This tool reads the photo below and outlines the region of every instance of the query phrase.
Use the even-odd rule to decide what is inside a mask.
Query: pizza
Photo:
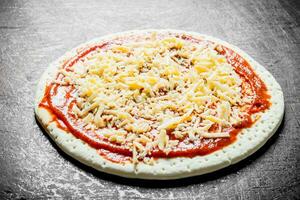
[[[64,152],[79,161],[100,171],[124,177],[146,179],[175,179],[204,174],[226,167],[243,159],[255,152],[274,134],[281,122],[284,111],[283,93],[280,86],[269,72],[248,55],[236,47],[213,37],[192,32],[173,30],[140,30],[114,34],[92,40],[68,52],[50,65],[42,76],[38,85],[35,102],[35,112],[39,122],[54,141]]]

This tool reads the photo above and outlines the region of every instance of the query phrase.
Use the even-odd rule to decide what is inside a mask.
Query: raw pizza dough
[[[137,30],[114,34],[95,39],[87,43],[83,44],[67,53],[50,65],[42,76],[38,85],[35,100],[35,112],[38,120],[43,127],[59,147],[66,153],[75,159],[83,163],[100,171],[125,177],[143,179],[175,179],[199,175],[212,172],[238,162],[252,154],[260,148],[276,131],[281,123],[284,111],[284,102],[282,89],[271,74],[267,70],[248,55],[238,48],[219,39],[209,36],[192,32],[188,32],[175,30]],[[135,165],[131,163],[129,164],[115,163],[101,157],[94,148],[91,148],[88,144],[69,133],[59,128],[55,122],[51,122],[51,117],[47,110],[38,107],[44,94],[47,82],[54,78],[57,73],[58,66],[64,61],[71,57],[76,55],[79,50],[87,46],[106,40],[112,39],[118,36],[123,36],[127,35],[148,33],[153,31],[160,32],[166,32],[183,33],[198,38],[209,40],[229,48],[241,55],[252,67],[257,74],[265,83],[271,96],[270,101],[272,105],[252,127],[244,129],[238,135],[236,141],[232,144],[214,152],[204,156],[198,156],[191,158],[184,157],[170,158],[166,159],[162,158],[157,159],[154,165],[147,165],[142,162]]]

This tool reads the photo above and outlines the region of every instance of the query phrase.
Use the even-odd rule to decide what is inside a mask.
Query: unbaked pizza
[[[49,66],[42,77],[38,86],[35,104],[35,110],[37,118],[47,132],[62,150],[79,161],[100,171],[126,177],[148,179],[174,179],[203,174],[217,170],[237,162],[253,153],[265,143],[274,133],[280,124],[284,110],[283,94],[279,85],[267,70],[238,48],[216,38],[195,33],[173,30],[146,30],[144,31],[132,31],[106,36],[81,45],[67,53]]]

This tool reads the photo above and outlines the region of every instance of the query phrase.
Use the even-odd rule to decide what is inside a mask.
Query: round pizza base
[[[56,144],[66,153],[75,159],[83,163],[100,171],[124,177],[143,179],[177,179],[204,174],[212,172],[238,162],[252,154],[265,144],[268,139],[276,132],[282,120],[284,111],[284,101],[282,89],[272,75],[262,66],[240,49],[221,40],[213,37],[193,32],[189,32],[176,30],[134,30],[110,35],[92,40],[79,46],[68,52],[50,65],[42,76],[38,85],[35,100],[35,112],[38,120]],[[119,36],[147,34],[154,31],[161,33],[166,33],[170,32],[190,35],[196,38],[212,41],[216,43],[221,44],[231,49],[246,59],[257,74],[265,83],[271,96],[271,107],[263,113],[259,120],[250,128],[244,129],[239,133],[235,142],[230,145],[212,153],[204,156],[196,156],[192,158],[182,157],[157,159],[154,165],[148,165],[143,163],[139,163],[135,165],[131,163],[115,163],[108,160],[99,155],[96,150],[83,141],[77,138],[71,133],[60,129],[52,119],[51,114],[45,109],[38,106],[43,97],[47,83],[55,78],[59,66],[69,58],[77,55],[80,50],[94,44],[113,39]]]

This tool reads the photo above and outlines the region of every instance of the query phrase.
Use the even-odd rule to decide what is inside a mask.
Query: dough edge
[[[167,179],[176,179],[200,175],[215,171],[238,162],[251,155],[267,142],[268,139],[275,133],[282,121],[284,110],[284,102],[282,89],[272,75],[262,66],[240,49],[226,42],[211,36],[206,35],[193,32],[169,29],[149,29],[147,30],[135,30],[107,35],[103,37],[97,38],[76,47],[49,65],[38,83],[34,106],[37,119],[52,139],[65,153],[84,164],[103,172],[129,178],[148,179],[156,179],[160,180]],[[265,83],[271,95],[271,106],[251,128],[245,129],[238,134],[237,141],[226,147],[205,156],[198,156],[191,158],[180,157],[176,158],[161,159],[157,159],[154,165],[148,165],[141,163],[134,165],[130,163],[122,164],[109,161],[98,154],[95,149],[71,134],[57,127],[55,122],[51,122],[51,117],[47,110],[38,107],[39,104],[44,94],[46,83],[56,75],[58,66],[64,61],[77,54],[77,50],[99,42],[112,39],[116,37],[134,34],[143,34],[154,31],[163,33],[166,32],[183,33],[197,38],[206,39],[223,45],[230,48],[239,54],[248,61],[258,75]]]

